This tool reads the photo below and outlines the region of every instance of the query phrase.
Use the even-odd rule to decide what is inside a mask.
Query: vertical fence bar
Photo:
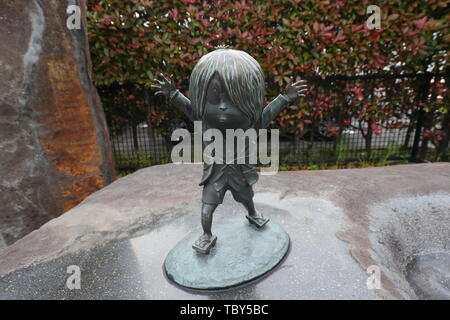
[[[421,104],[419,107],[418,115],[417,119],[413,145],[411,153],[411,161],[415,162],[424,160],[418,158],[419,146],[421,138],[422,130],[424,124],[425,116],[425,111],[421,103],[426,103],[428,99],[428,92],[429,92],[431,76],[428,74],[426,74],[421,77],[422,79],[422,83],[421,88],[418,93],[418,100]]]

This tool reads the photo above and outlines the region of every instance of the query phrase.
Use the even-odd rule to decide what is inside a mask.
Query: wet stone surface
[[[450,260],[450,197],[443,194],[436,194],[411,197],[394,198],[371,207],[372,223],[372,230],[371,235],[373,255],[381,269],[382,273],[394,283],[397,289],[405,298],[424,299],[433,297],[432,299],[442,298],[446,299],[450,298],[449,294]]]
[[[448,290],[448,263],[445,255],[450,253],[450,163],[429,163],[423,164],[341,170],[279,172],[275,175],[263,176],[255,187],[255,206],[261,213],[280,224],[290,237],[291,247],[286,259],[265,276],[246,284],[226,290],[202,292],[174,285],[164,274],[163,264],[169,252],[185,237],[200,226],[201,188],[197,185],[202,173],[202,165],[164,165],[145,168],[118,180],[85,199],[82,203],[6,248],[0,250],[0,299],[252,299],[413,299],[446,298]],[[219,225],[234,219],[247,223],[244,208],[227,194],[223,205],[218,207],[213,220],[213,234],[220,229]],[[369,276],[365,271],[371,267],[379,267],[381,280],[379,289],[369,290],[367,286]],[[74,265],[80,268],[81,289],[70,290],[65,282],[75,275],[68,273],[68,267]],[[427,255],[432,253],[445,254],[442,258]],[[199,270],[185,270],[194,273]]]
[[[103,246],[61,257],[56,260],[16,271],[0,279],[0,299],[190,299],[371,299],[376,298],[374,291],[368,290],[366,285],[367,275],[350,255],[348,244],[338,239],[335,234],[342,222],[341,211],[326,201],[309,198],[298,198],[280,199],[276,193],[260,193],[255,195],[255,202],[258,209],[272,221],[276,221],[284,228],[291,238],[291,249],[286,259],[267,276],[256,281],[223,291],[195,291],[181,288],[171,283],[164,275],[163,264],[168,253],[185,236],[198,227],[200,218],[197,212],[176,218],[171,221],[150,226],[145,234],[133,238],[111,242]],[[240,221],[246,226],[245,210],[227,194],[223,205],[218,208],[215,214],[213,228],[229,220]],[[69,290],[66,285],[66,280],[72,275],[66,272],[69,265],[78,265],[81,270],[81,289]],[[219,235],[218,246],[222,245],[220,241],[223,237]],[[186,270],[186,273],[199,270]]]
[[[450,300],[450,254],[443,252],[439,252],[437,253],[432,253],[420,255],[414,259],[410,265],[409,265],[407,277],[409,282],[412,286],[418,297],[422,299],[445,300]]]

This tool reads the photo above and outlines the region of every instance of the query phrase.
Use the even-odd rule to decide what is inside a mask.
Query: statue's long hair
[[[231,101],[247,116],[253,125],[259,120],[264,106],[265,96],[265,84],[263,72],[258,62],[246,52],[232,49],[224,49],[220,48],[203,56],[196,65],[193,70],[190,77],[189,91],[192,104],[195,114],[195,119],[201,120],[203,116],[207,89],[210,81],[213,76],[217,72],[224,84]]]

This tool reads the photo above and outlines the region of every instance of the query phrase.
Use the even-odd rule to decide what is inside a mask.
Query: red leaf
[[[362,101],[364,98],[363,92],[362,89],[363,88],[357,87],[353,89],[353,91],[358,99],[358,100]]]
[[[426,23],[427,19],[427,18],[425,15],[423,18],[412,22],[416,25],[416,27],[420,29],[424,27]]]

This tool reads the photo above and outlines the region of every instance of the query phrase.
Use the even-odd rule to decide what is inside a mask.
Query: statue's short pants
[[[250,185],[243,186],[238,190],[235,189],[228,184],[227,183],[224,187],[217,191],[214,187],[213,183],[208,183],[204,186],[202,196],[202,202],[206,204],[222,204],[224,196],[227,190],[230,190],[235,200],[242,203],[250,201],[253,197],[254,193]]]

